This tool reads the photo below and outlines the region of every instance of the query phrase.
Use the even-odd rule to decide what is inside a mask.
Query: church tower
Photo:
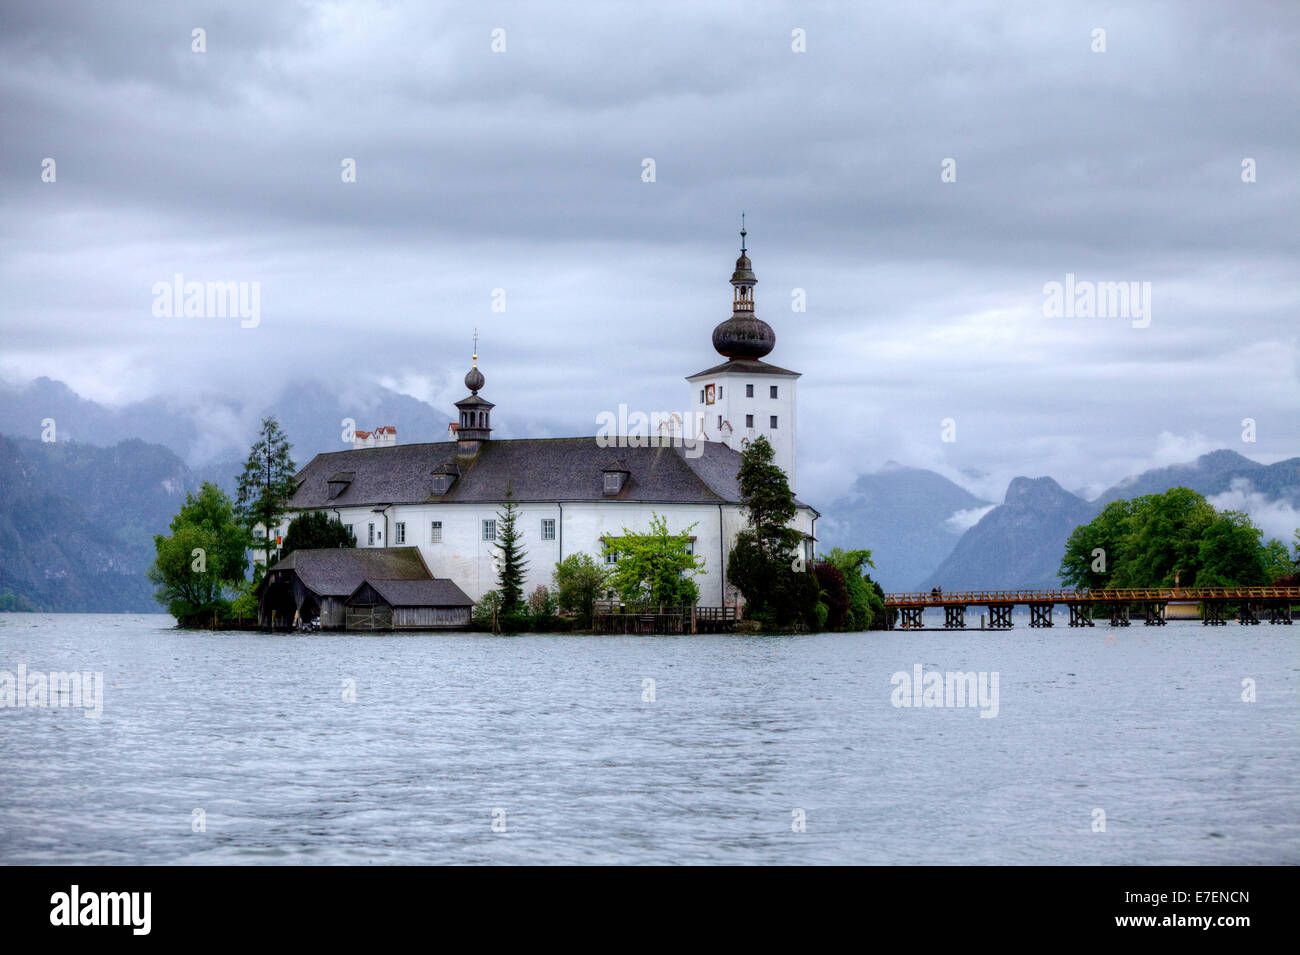
[[[485,385],[485,378],[477,366],[477,353],[472,358],[472,367],[465,377],[464,384],[472,393],[454,404],[459,412],[459,422],[456,429],[457,450],[458,458],[473,459],[483,444],[491,438],[490,414],[495,405],[479,396],[478,392]],[[477,345],[477,331],[475,337]]]
[[[765,436],[775,451],[774,461],[786,472],[791,488],[796,490],[796,383],[801,374],[770,364],[762,359],[774,349],[775,335],[772,327],[755,315],[754,287],[758,283],[745,247],[747,233],[742,221],[740,254],[730,281],[733,287],[733,315],[715,327],[712,337],[713,347],[726,361],[688,377],[697,436],[725,444],[740,452],[757,436]]]

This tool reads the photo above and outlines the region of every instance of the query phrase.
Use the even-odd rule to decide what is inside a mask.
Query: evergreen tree
[[[263,528],[263,540],[254,544],[265,553],[266,566],[270,566],[270,555],[274,547],[274,529],[285,515],[287,503],[296,491],[296,467],[290,456],[291,447],[277,420],[272,416],[262,420],[257,440],[252,447],[243,471],[238,479],[236,507],[239,518],[250,533],[259,523]]]
[[[774,461],[774,451],[765,436],[760,436],[746,446],[738,473],[740,488],[753,530],[753,539],[761,558],[780,557],[783,561],[799,544],[802,538],[798,531],[788,526],[795,516],[797,508],[786,474]]]
[[[517,527],[518,509],[513,500],[512,489],[508,484],[504,512],[499,512],[496,536],[496,546],[499,552],[498,567],[498,591],[500,595],[500,615],[504,618],[522,617],[526,612],[523,591],[526,565],[525,553],[520,544],[520,534]]]
[[[785,628],[798,625],[816,628],[823,618],[817,613],[821,592],[816,576],[802,564],[798,550],[802,542],[802,533],[788,525],[796,513],[795,500],[784,471],[773,463],[774,452],[767,440],[761,436],[748,444],[743,453],[738,475],[742,496],[748,513],[750,528],[740,533],[728,559],[727,577],[744,595],[747,605],[747,615],[770,626]]]
[[[322,511],[314,511],[298,515],[291,520],[284,536],[280,557],[286,557],[296,549],[340,548],[354,548],[356,544],[354,534],[337,518],[333,517]]]

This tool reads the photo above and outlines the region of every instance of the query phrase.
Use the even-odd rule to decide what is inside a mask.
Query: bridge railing
[[[1167,600],[1284,599],[1300,601],[1300,587],[1173,588],[1108,589],[1092,591],[1067,589],[962,591],[949,593],[911,592],[885,593],[884,600],[886,606],[927,606],[1035,603],[1080,603]]]

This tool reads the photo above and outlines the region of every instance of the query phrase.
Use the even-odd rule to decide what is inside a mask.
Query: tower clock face
[[[705,386],[705,392],[706,404],[711,405],[715,403],[715,384],[709,384]]]

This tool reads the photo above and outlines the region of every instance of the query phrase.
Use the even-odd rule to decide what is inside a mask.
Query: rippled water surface
[[[1300,863],[1300,626],[1097,628],[952,633],[930,632],[774,637],[395,636],[213,634],[175,631],[165,616],[0,614],[0,671],[103,671],[105,687],[101,718],[71,709],[0,708],[0,861],[12,863],[1211,863]],[[977,708],[895,708],[891,675],[919,664],[929,669],[999,673],[999,713],[982,719]],[[1246,678],[1255,680],[1257,702],[1241,700]],[[1095,809],[1105,810],[1105,832],[1092,831]],[[196,808],[203,811],[206,831],[192,832]],[[797,809],[804,812],[806,832],[792,831]],[[343,699],[348,680],[355,682],[355,702]]]

